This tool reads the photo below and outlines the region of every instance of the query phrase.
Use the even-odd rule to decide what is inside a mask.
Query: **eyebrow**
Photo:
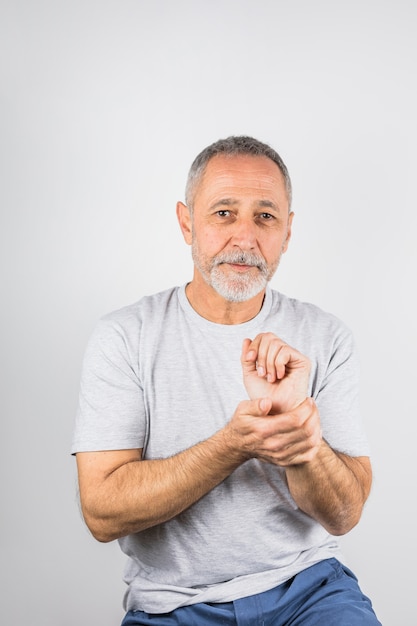
[[[210,208],[215,209],[219,207],[230,206],[236,205],[240,202],[236,199],[232,198],[223,198],[213,204]],[[267,208],[275,210],[275,211],[279,211],[279,207],[273,202],[269,200],[259,200],[256,205],[262,208]]]
[[[276,210],[278,210],[278,206],[274,202],[267,200],[260,200],[258,204],[260,207],[265,208],[270,208]]]
[[[238,201],[233,199],[234,198],[223,198],[213,204],[210,208],[213,209],[223,206],[230,206],[238,203]]]

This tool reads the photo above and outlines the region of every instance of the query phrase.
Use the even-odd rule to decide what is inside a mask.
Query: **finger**
[[[309,359],[294,348],[283,342],[281,344],[276,354],[274,366],[277,377],[280,381],[287,374],[298,369],[301,370],[310,371],[310,363]]]
[[[308,426],[308,435],[312,434],[312,427],[316,430],[317,426],[320,433],[320,424],[319,413],[314,399],[310,397],[305,397],[297,406],[286,412],[275,415],[273,409],[270,414],[272,426],[274,417],[279,418],[279,431],[281,435],[285,435],[289,438],[287,443],[293,443],[301,438],[305,438],[305,430]]]
[[[277,351],[270,354],[270,362],[268,362],[268,372],[274,372],[278,381],[284,378],[286,372],[286,368],[287,364],[291,361],[292,355],[292,348],[283,342],[277,347]]]
[[[264,415],[268,415],[272,408],[272,401],[270,398],[267,397],[259,399],[259,409],[261,413],[259,414]]]
[[[257,335],[250,345],[248,350],[256,352],[256,364],[258,376],[267,377],[269,382],[275,382],[276,378],[276,373],[274,361],[277,354],[283,342],[277,337],[271,333],[262,333]]]
[[[242,346],[241,359],[241,360],[247,362],[255,362],[256,360],[257,354],[256,350],[252,347],[252,340],[248,338],[244,339]]]
[[[272,401],[269,397],[265,397],[252,400],[245,400],[239,403],[238,409],[240,414],[255,417],[260,417],[267,416],[271,410],[272,406]]]
[[[241,362],[244,374],[256,372],[256,365],[257,351],[250,347],[252,343],[251,339],[244,339],[242,346],[241,357]]]
[[[260,372],[259,353],[259,346],[261,341],[262,335],[258,335],[254,340],[245,339],[243,343],[242,356],[242,363],[250,364],[251,366],[250,371],[257,370],[259,375],[264,375]]]
[[[264,451],[271,455],[272,462],[276,463],[283,466],[291,465],[312,459],[322,442],[322,434],[317,406],[312,398],[306,398],[300,405],[287,414],[281,414],[279,424],[279,432],[274,432],[274,417],[273,415],[270,424],[272,429],[271,435],[265,442],[264,447]]]
[[[258,352],[258,374],[259,372],[259,365],[265,372],[268,382],[273,383],[284,378],[287,370],[287,365],[294,359],[298,352],[279,338],[271,334],[269,334],[260,341]]]
[[[265,371],[265,374],[268,382],[273,383],[278,379],[283,378],[285,374],[286,354],[288,351],[288,346],[280,338],[273,336],[268,336],[261,343],[259,347],[259,355],[258,359]]]
[[[316,440],[322,436],[320,417],[319,411],[317,405],[312,397],[306,397],[301,403],[289,412],[289,414],[294,421],[295,430],[299,431],[304,439],[309,438]]]

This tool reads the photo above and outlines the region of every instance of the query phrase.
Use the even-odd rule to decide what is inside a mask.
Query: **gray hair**
[[[232,156],[241,155],[264,156],[273,161],[278,167],[284,178],[287,194],[289,206],[291,206],[292,196],[292,189],[291,180],[287,168],[285,164],[277,152],[267,144],[263,143],[256,139],[248,136],[231,136],[225,139],[221,139],[210,145],[197,155],[192,164],[188,175],[185,193],[185,200],[188,207],[192,210],[195,191],[203,176],[208,163],[215,155],[225,155]]]

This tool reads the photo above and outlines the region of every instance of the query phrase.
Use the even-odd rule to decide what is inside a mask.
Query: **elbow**
[[[325,526],[328,533],[332,535],[333,536],[340,537],[345,535],[349,533],[356,525],[356,523],[351,524],[328,525]]]
[[[94,539],[101,543],[108,543],[121,537],[122,535],[117,533],[110,519],[101,516],[89,510],[86,506],[82,506],[81,509],[84,522]]]
[[[108,543],[114,541],[130,534],[140,532],[155,524],[152,524],[137,520],[133,523],[127,520],[124,520],[121,513],[97,511],[96,509],[89,509],[84,505],[82,512],[84,522],[94,539],[101,543]]]
[[[105,523],[101,520],[85,520],[86,525],[94,539],[101,543],[108,543],[120,538],[123,535],[114,531],[109,525]]]
[[[341,536],[345,535],[351,531],[359,522],[361,517],[361,512],[341,511],[338,515],[326,520],[321,522],[329,534],[336,536]]]
[[[103,543],[109,543],[119,538],[116,534],[114,534],[107,532],[102,528],[94,527],[90,525],[87,525],[92,535],[98,542]]]

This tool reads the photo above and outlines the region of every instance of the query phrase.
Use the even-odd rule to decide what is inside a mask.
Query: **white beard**
[[[223,298],[231,302],[244,302],[254,297],[264,289],[276,270],[280,259],[281,254],[270,268],[263,257],[256,254],[240,251],[222,253],[212,258],[207,258],[199,253],[195,239],[192,246],[192,254],[194,263],[206,282]],[[226,263],[239,264],[252,266],[256,269],[241,273],[235,272],[231,269],[224,271],[221,266]]]

